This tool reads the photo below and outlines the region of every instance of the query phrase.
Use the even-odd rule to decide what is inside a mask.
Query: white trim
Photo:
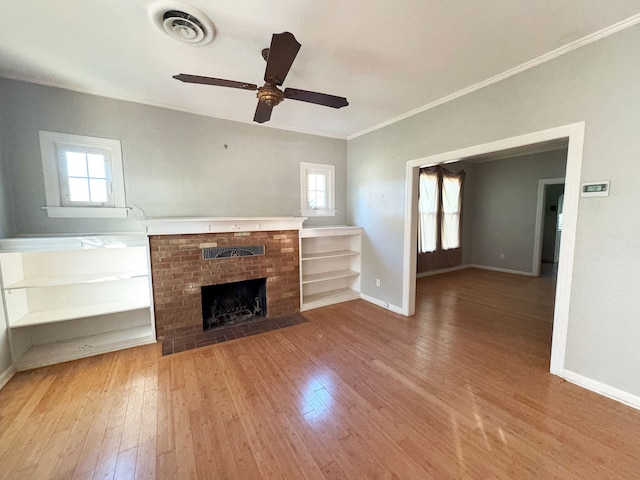
[[[490,266],[477,264],[466,264],[457,266],[438,270],[419,273],[416,274],[416,278],[423,278],[436,275],[443,274],[466,269],[473,268],[484,270],[493,271],[503,273],[519,275],[526,276],[535,276],[530,272],[522,271]]]
[[[290,230],[300,230],[307,217],[167,217],[163,218],[149,218],[140,220],[147,235],[165,235],[211,233],[265,231]]]
[[[149,99],[107,92],[101,90],[81,87],[33,78],[26,76],[0,70],[0,77],[11,80],[23,82],[85,94],[98,96],[115,100],[128,102],[160,108],[212,118],[241,123],[263,128],[268,128],[312,135],[316,136],[346,140],[346,134],[329,133],[318,130],[303,128],[280,124],[276,121],[270,119],[269,123],[261,124],[254,122],[252,116],[242,117],[242,118],[209,111],[203,109],[191,108],[165,103]]]
[[[306,227],[301,229],[299,233],[300,238],[332,236],[358,235],[363,233],[363,228],[358,226],[342,225],[330,225],[332,226],[314,227]]]
[[[552,179],[543,179],[539,180],[538,185],[536,216],[536,220],[534,232],[533,265],[532,263],[532,275],[536,277],[540,276],[540,271],[542,251],[543,235],[544,231],[543,227],[544,217],[544,209],[546,186],[548,185],[565,184],[565,178],[554,178]]]
[[[308,217],[313,216],[335,216],[337,212],[337,210],[333,209],[313,209],[311,210],[301,210],[301,215]]]
[[[416,266],[417,212],[417,183],[419,167],[440,164],[479,155],[565,138],[569,139],[567,157],[563,230],[559,259],[550,368],[551,373],[562,376],[564,370],[574,256],[579,198],[585,123],[579,122],[571,124],[531,133],[408,161],[406,165],[406,175],[403,271],[403,314],[410,315],[415,312]]]
[[[460,265],[452,267],[424,272],[418,273],[416,274],[416,278],[422,278],[441,274],[448,273],[465,269],[470,268],[470,265],[464,264],[465,265]]]
[[[340,134],[279,124],[272,120],[267,124],[256,124],[252,119],[243,117],[235,117],[217,112],[213,112],[195,108],[190,108],[138,97],[118,94],[95,89],[87,88],[39,79],[0,70],[0,77],[12,80],[50,87],[122,101],[151,106],[165,109],[258,126],[262,128],[269,128],[344,140],[350,140],[390,125],[463,96],[510,77],[548,61],[640,23],[640,14],[636,14],[615,24],[593,33],[523,64],[500,74],[401,115],[349,135]]]
[[[498,267],[484,265],[474,264],[470,264],[466,266],[469,268],[475,268],[489,271],[493,271],[503,273],[519,275],[533,277],[531,276],[536,276],[532,272],[509,269]]]
[[[15,374],[17,372],[14,366],[12,365],[0,374],[0,389],[2,389],[10,380]]]
[[[361,299],[380,307],[391,311],[398,314],[403,315],[403,311],[400,307],[393,305],[371,296],[361,293],[360,295]]]
[[[572,371],[564,370],[560,376],[568,381],[588,390],[612,399],[627,405],[633,408],[640,410],[640,396],[634,395],[622,390],[586,377]]]
[[[75,207],[50,206],[41,208],[47,211],[48,217],[53,218],[127,218],[129,208],[105,207]]]
[[[430,103],[355,133],[347,136],[347,140],[351,140],[358,137],[393,124],[456,99],[513,76],[563,55],[577,49],[621,31],[640,23],[640,14],[636,14],[628,18],[570,43],[506,71],[451,94],[436,100]]]
[[[45,209],[49,217],[56,218],[76,217],[115,218],[123,218],[127,216],[125,194],[122,153],[122,149],[120,140],[102,138],[62,133],[40,130],[39,135],[46,201]],[[60,171],[58,161],[58,147],[71,145],[86,149],[98,148],[106,151],[110,160],[110,169],[112,192],[112,199],[107,206],[63,206],[62,193],[60,185]]]
[[[323,164],[304,162],[300,162],[300,179],[301,201],[301,214],[308,217],[315,216],[335,216],[337,210],[335,210],[335,165],[329,164]],[[327,204],[325,208],[316,208],[318,209],[309,208],[308,201],[308,188],[307,179],[310,171],[315,171],[326,176],[327,182],[325,194]]]

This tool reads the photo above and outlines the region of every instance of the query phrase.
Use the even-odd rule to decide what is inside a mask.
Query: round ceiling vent
[[[210,43],[213,39],[215,34],[215,30],[211,21],[200,11],[190,6],[181,3],[170,1],[162,1],[152,4],[148,9],[151,20],[159,29],[171,37],[182,42],[194,45],[202,45]]]

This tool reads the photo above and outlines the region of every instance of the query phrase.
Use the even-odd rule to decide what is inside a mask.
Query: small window
[[[40,139],[47,204],[46,209],[50,217],[126,217],[127,213],[125,201],[121,148],[120,141],[116,140],[40,131]]]
[[[303,216],[335,216],[336,211],[334,208],[335,203],[334,188],[334,177],[335,167],[332,165],[305,163],[301,163],[301,191],[302,207],[301,211]]]
[[[78,148],[70,147],[63,148],[59,147],[58,154],[62,201],[63,206],[113,206],[113,201],[111,175],[111,166],[108,152],[89,151]]]

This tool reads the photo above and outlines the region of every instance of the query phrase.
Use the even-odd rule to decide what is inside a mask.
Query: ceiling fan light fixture
[[[193,45],[204,45],[210,43],[213,39],[215,35],[215,30],[212,22],[200,11],[188,5],[172,1],[160,1],[149,6],[148,10],[150,18],[153,24],[164,33],[181,42]]]

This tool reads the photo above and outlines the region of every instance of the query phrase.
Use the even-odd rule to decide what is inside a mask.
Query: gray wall
[[[6,164],[5,146],[6,142],[4,136],[4,132],[6,129],[6,118],[4,114],[0,114],[0,238],[14,235],[14,228],[12,204],[10,190],[11,183],[9,180]],[[6,111],[6,106],[0,98],[0,112]]]
[[[581,121],[586,121],[582,181],[611,180],[610,197],[581,198],[579,204],[565,366],[569,371],[640,396],[640,376],[637,371],[640,359],[637,341],[640,336],[640,323],[635,299],[640,288],[640,216],[636,212],[640,197],[637,181],[640,176],[640,136],[637,129],[640,123],[640,64],[637,60],[640,26],[635,26],[478,91],[349,141],[348,148],[348,220],[365,228],[366,240],[363,244],[362,292],[395,305],[401,305],[406,161]],[[382,286],[376,290],[374,278],[382,279]]]
[[[1,131],[1,127],[3,122],[0,118],[0,238],[13,235],[13,227],[8,178],[5,172],[5,165],[3,151],[3,141]],[[0,375],[11,366],[11,358],[8,340],[8,336],[4,314],[3,299],[0,295]]]
[[[564,177],[566,169],[566,150],[536,154],[481,163],[476,166],[475,177],[475,192],[472,203],[473,207],[472,258],[470,263],[474,264],[524,272],[532,272],[538,187],[539,180],[544,179]]]
[[[334,164],[336,169],[336,217],[310,219],[304,225],[343,224],[346,218],[346,141],[285,131],[206,117],[20,82],[0,79],[0,104],[4,105],[2,114],[7,120],[4,129],[6,167],[13,186],[15,234],[86,233],[141,230],[139,224],[132,220],[104,219],[50,219],[41,207],[45,205],[45,198],[38,130],[42,130],[118,139],[122,142],[127,205],[136,207],[132,215],[149,217],[170,216],[300,216],[300,162]]]

